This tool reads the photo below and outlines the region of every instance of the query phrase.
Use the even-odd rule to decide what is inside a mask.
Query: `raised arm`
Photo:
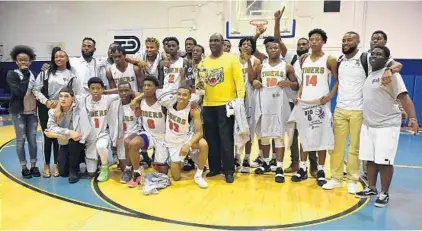
[[[280,21],[285,9],[285,7],[283,7],[282,10],[279,10],[274,13],[275,20],[274,29],[274,39],[275,41],[279,41],[279,43],[281,51],[281,55],[284,57],[286,56],[287,52],[287,48],[285,44],[283,42],[281,38],[280,25]]]

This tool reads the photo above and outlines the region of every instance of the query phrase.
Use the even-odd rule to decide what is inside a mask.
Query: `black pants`
[[[54,164],[57,164],[58,162],[59,145],[57,139],[49,138],[44,135],[44,144],[43,148],[45,160],[45,164],[50,165],[52,147],[53,147],[54,157]],[[38,105],[38,113],[41,129],[42,127],[42,132],[47,128],[48,116],[48,110],[49,110],[45,105],[39,104]]]
[[[60,150],[58,160],[59,168],[59,172],[60,176],[64,177],[68,177],[69,173],[74,174],[78,174],[79,169],[79,165],[84,159],[83,152],[85,148],[85,145],[78,142],[72,141],[74,140],[69,140],[69,143],[66,145],[60,145]]]
[[[204,136],[208,143],[209,149],[209,157],[208,155],[210,171],[213,172],[221,172],[221,166],[223,166],[223,174],[233,174],[235,170],[234,149],[234,115],[229,118],[226,115],[226,109],[225,105],[221,106],[204,106],[203,108]]]
[[[298,130],[296,129],[295,128],[292,144],[291,148],[290,146],[291,152],[291,158],[292,164],[297,164],[299,161],[299,154],[298,135]],[[311,170],[316,170],[318,165],[316,152],[314,151],[310,152],[309,151],[309,156],[310,166]],[[294,107],[294,104],[290,102],[290,105],[292,111]]]

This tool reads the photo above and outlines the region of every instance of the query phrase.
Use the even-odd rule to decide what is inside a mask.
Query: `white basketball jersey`
[[[123,109],[124,116],[123,121],[123,129],[125,139],[128,135],[135,134],[139,133],[140,127],[138,123],[138,119],[135,115],[129,104],[125,105],[122,105]]]
[[[286,88],[282,88],[278,86],[279,82],[287,79],[286,74],[286,61],[282,61],[273,67],[268,62],[264,63],[261,72],[261,76],[263,88],[260,88],[256,105],[256,112],[255,116],[257,125],[256,131],[258,138],[265,137],[282,137],[284,133],[286,123],[291,111],[289,104],[289,100],[286,94]]]
[[[302,100],[306,100],[308,101],[318,99],[325,96],[329,93],[329,83],[331,71],[327,67],[327,62],[329,55],[325,54],[317,60],[315,62],[311,60],[311,56],[307,57],[304,62],[302,66],[303,76],[303,86],[301,98]]]
[[[167,113],[166,125],[167,129],[165,134],[165,138],[166,144],[170,147],[177,147],[185,143],[188,138],[189,138],[190,128],[189,118],[190,114],[191,107],[190,103],[186,108],[178,111],[173,107],[169,107]]]
[[[86,109],[90,118],[91,125],[94,133],[92,135],[96,137],[97,136],[102,132],[106,131],[107,125],[106,117],[109,109],[110,105],[111,102],[107,96],[103,95],[101,99],[98,101],[93,101],[91,95],[84,99],[87,101],[85,103]]]
[[[166,129],[166,122],[162,107],[158,102],[158,101],[154,104],[150,106],[147,103],[145,99],[143,99],[140,106],[142,113],[142,125],[144,130],[148,133],[155,138],[159,140],[164,140],[164,137]]]
[[[184,69],[183,62],[183,58],[179,56],[179,59],[173,63],[172,64],[171,63],[169,68],[165,67],[164,68],[164,72],[165,76],[164,78],[163,89],[168,90],[176,90],[178,89],[180,84],[181,78],[185,78],[181,76],[180,77],[180,72]]]
[[[112,74],[113,79],[117,87],[120,81],[125,81],[130,83],[131,87],[134,92],[138,92],[139,90],[138,86],[137,79],[134,69],[134,65],[130,63],[128,63],[128,65],[125,71],[123,72],[119,71],[116,66],[116,64],[113,64],[110,69]]]

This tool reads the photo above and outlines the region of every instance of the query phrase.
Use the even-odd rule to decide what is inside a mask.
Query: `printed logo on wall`
[[[141,43],[142,33],[141,31],[129,30],[113,30],[108,33],[114,43],[120,44],[126,51],[127,54],[134,54],[138,52],[141,48]]]

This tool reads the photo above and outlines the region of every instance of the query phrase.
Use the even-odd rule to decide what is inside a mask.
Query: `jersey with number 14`
[[[331,72],[327,67],[327,62],[329,55],[325,54],[316,61],[311,61],[311,55],[308,56],[302,64],[303,78],[302,82],[303,86],[301,98],[303,100],[315,100],[327,95],[329,92],[329,80]]]
[[[140,106],[142,113],[142,121],[143,129],[148,133],[155,138],[159,140],[164,140],[164,138],[166,127],[166,123],[165,116],[163,112],[162,106],[157,102],[150,106],[147,103],[145,99],[144,98],[141,102]]]

